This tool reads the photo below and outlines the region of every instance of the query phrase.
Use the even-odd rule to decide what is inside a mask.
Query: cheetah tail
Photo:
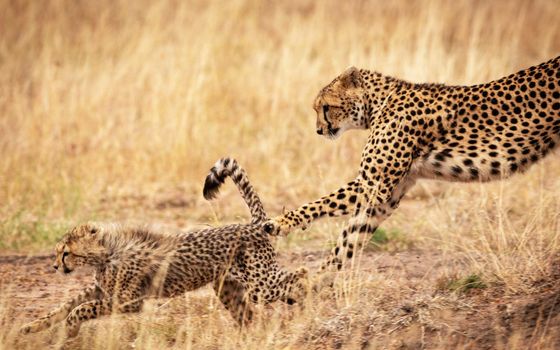
[[[251,213],[252,218],[251,223],[260,223],[267,220],[267,216],[262,203],[258,195],[251,184],[244,169],[240,167],[235,159],[226,157],[217,161],[210,171],[206,178],[203,190],[203,197],[208,200],[214,199],[217,195],[220,187],[228,176],[232,178],[248,207]]]

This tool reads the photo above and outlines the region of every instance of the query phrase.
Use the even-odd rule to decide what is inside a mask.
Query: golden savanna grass
[[[246,210],[234,190],[229,187],[215,205],[206,204],[201,198],[202,180],[215,160],[225,155],[234,156],[247,170],[272,216],[336,189],[355,175],[367,133],[351,131],[334,143],[316,136],[311,102],[319,89],[350,65],[372,69],[412,81],[472,84],[494,79],[560,55],[560,4],[556,1],[259,1],[243,0],[221,1],[20,1],[0,0],[0,248],[5,254],[46,252],[69,225],[89,219],[157,221],[181,226],[247,219]],[[541,307],[535,324],[527,325],[515,317],[518,304],[541,301],[536,295],[553,289],[560,245],[559,157],[553,154],[527,172],[507,181],[488,184],[448,184],[421,181],[386,224],[377,245],[372,244],[326,295],[312,296],[303,311],[294,312],[277,304],[248,332],[239,333],[209,293],[199,292],[149,308],[142,316],[116,317],[85,328],[73,347],[114,348],[299,348],[484,347],[511,348],[520,347],[555,348],[558,319]],[[323,220],[304,232],[296,232],[277,242],[282,260],[316,267],[342,227],[343,220]],[[7,297],[2,298],[0,348],[32,347],[57,342],[56,330],[20,341]],[[395,256],[425,259],[423,274],[413,283],[398,272],[378,274],[383,264]],[[500,314],[498,302],[513,313]],[[481,329],[490,330],[487,337],[475,335]],[[10,287],[4,282],[2,290],[6,296]],[[518,321],[506,323],[504,314]]]

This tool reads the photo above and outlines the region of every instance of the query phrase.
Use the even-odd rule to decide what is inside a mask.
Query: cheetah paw
[[[24,325],[19,329],[19,333],[22,334],[36,333],[37,332],[44,328],[45,328],[44,323],[43,321],[39,320],[35,320]]]
[[[282,216],[280,216],[269,220],[263,224],[263,228],[265,232],[271,235],[280,235],[285,236],[289,234],[292,230],[296,228],[292,222],[287,220]],[[299,224],[298,228],[305,230],[308,226],[300,225]]]
[[[78,335],[80,327],[78,326],[71,326],[67,325],[66,328],[66,335],[68,339],[76,337]]]
[[[317,274],[312,282],[312,286],[313,290],[315,293],[319,293],[322,291],[328,290],[332,290],[334,286],[335,279],[337,274],[334,272],[323,272]]]

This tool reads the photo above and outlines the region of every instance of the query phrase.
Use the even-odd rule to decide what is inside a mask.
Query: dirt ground
[[[359,340],[362,348],[378,348],[380,343],[385,347],[407,349],[434,348],[453,348],[457,347],[479,349],[508,348],[540,348],[544,344],[560,348],[560,318],[557,313],[560,308],[560,264],[556,262],[551,263],[550,277],[537,282],[531,295],[505,295],[498,286],[461,294],[437,291],[438,279],[453,266],[459,268],[461,264],[436,250],[430,251],[411,250],[397,253],[366,251],[361,259],[360,272],[361,276],[375,276],[375,281],[387,281],[392,288],[387,288],[386,301],[375,310],[378,316],[372,316],[374,310],[367,310],[360,304],[362,299],[357,298],[357,304],[338,313],[333,313],[329,319],[311,328],[307,338],[301,340],[303,346],[310,348],[344,348],[345,344]],[[61,295],[70,296],[93,281],[91,271],[77,271],[67,276],[58,275],[51,266],[54,257],[48,254],[31,256],[13,255],[0,256],[0,287],[8,313],[15,323],[26,322],[47,312],[59,304]],[[297,253],[283,253],[279,258],[284,265],[304,264],[313,269],[318,267],[324,256],[323,251],[305,251]],[[209,289],[197,292],[202,301],[213,297]],[[344,327],[345,322],[354,322],[354,327]],[[396,289],[403,293],[393,293]]]
[[[299,342],[302,348],[367,348],[418,349],[465,348],[469,349],[520,348],[560,348],[560,315],[560,257],[550,262],[541,279],[534,282],[529,292],[511,293],[502,286],[493,284],[461,291],[450,290],[449,282],[455,274],[463,276],[469,263],[439,249],[437,245],[430,249],[404,246],[394,251],[367,249],[358,254],[353,266],[337,276],[334,289],[326,288],[317,296],[325,306],[316,317],[319,321],[306,324],[307,330]],[[0,306],[6,319],[3,324],[12,324],[15,330],[22,324],[45,314],[58,305],[60,301],[73,295],[93,282],[93,271],[81,268],[67,276],[56,273],[52,266],[54,256],[48,252],[36,255],[0,254]],[[111,200],[112,206],[106,210],[117,213],[115,219],[133,217],[135,207],[149,208],[142,214],[185,227],[184,212],[196,204],[196,200],[189,200],[177,190],[164,195],[156,200],[150,198],[121,196],[121,202]],[[201,314],[214,310],[216,300],[210,288],[189,293],[189,298],[176,301],[152,300],[146,306],[153,304],[162,318],[183,319],[194,312]],[[325,247],[326,238],[320,236],[304,243],[299,242],[279,250],[280,264],[294,268],[304,264],[312,272],[318,270],[328,251]],[[426,203],[408,199],[400,210],[413,213]],[[358,287],[354,292],[348,292],[345,288],[352,279]],[[103,325],[104,320],[90,322],[86,329]],[[233,192],[226,195],[225,203],[233,202],[227,199],[237,195]],[[351,303],[339,302],[347,296]],[[227,318],[227,312],[222,310],[223,317]],[[354,293],[350,298],[345,293]],[[200,222],[208,221],[199,217]]]

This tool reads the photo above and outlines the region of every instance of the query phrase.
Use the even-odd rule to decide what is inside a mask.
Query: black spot
[[[462,168],[459,166],[454,166],[450,169],[454,172],[452,173],[458,174],[462,173]]]
[[[368,224],[364,224],[360,226],[358,230],[360,232],[358,233],[363,233],[370,232],[370,226]],[[355,230],[352,231],[355,232]]]
[[[470,168],[469,170],[473,178],[478,178],[479,173],[478,169],[474,168]]]
[[[439,161],[442,162],[440,161],[445,161],[445,157],[446,155],[442,152],[437,154],[436,154],[434,158]]]

